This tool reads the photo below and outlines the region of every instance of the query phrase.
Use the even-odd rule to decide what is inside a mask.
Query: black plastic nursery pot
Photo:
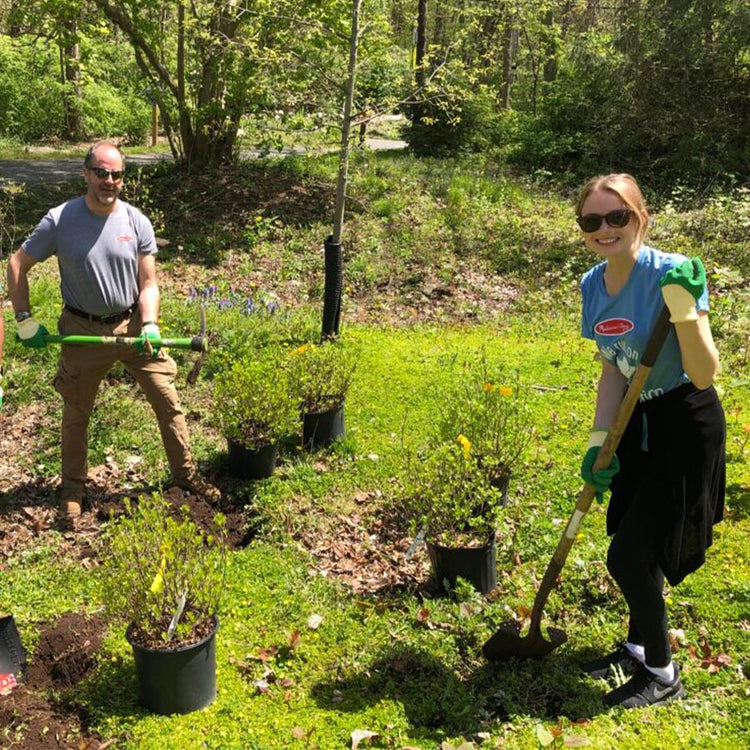
[[[0,617],[0,674],[13,674],[18,681],[22,680],[25,675],[26,661],[26,655],[12,614]]]
[[[277,442],[255,449],[251,449],[231,439],[228,439],[228,449],[229,471],[232,476],[244,479],[260,479],[269,477],[274,473],[279,450],[279,446]]]
[[[497,583],[496,548],[494,533],[487,543],[478,547],[447,547],[425,540],[435,580],[442,589],[446,589],[446,580],[450,589],[455,588],[456,580],[459,576],[468,581],[481,593],[488,593],[496,587]]]
[[[328,410],[319,412],[308,412],[303,415],[303,446],[308,450],[313,450],[327,446],[345,435],[344,401],[338,406]]]
[[[185,714],[201,709],[213,702],[216,695],[216,670],[215,637],[220,621],[215,617],[215,627],[209,635],[197,643],[172,649],[153,649],[142,646],[131,639],[131,627],[125,635],[133,650],[141,704],[154,713],[162,715]]]

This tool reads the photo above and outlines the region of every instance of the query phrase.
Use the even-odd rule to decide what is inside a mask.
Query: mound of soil
[[[68,691],[89,675],[96,665],[96,658],[105,629],[103,621],[96,617],[87,618],[77,613],[68,613],[42,630],[37,650],[27,666],[26,682],[5,695],[0,695],[0,726],[5,729],[0,735],[0,747],[30,750],[58,750],[62,748],[80,750],[97,750],[103,746],[100,740],[87,732],[85,718],[73,706],[57,696]]]

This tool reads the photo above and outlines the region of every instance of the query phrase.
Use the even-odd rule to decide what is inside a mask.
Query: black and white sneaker
[[[644,665],[639,665],[635,674],[624,684],[604,696],[604,704],[609,707],[635,708],[664,704],[685,698],[685,691],[680,679],[679,672],[675,664],[675,679],[670,683],[664,682]]]
[[[614,677],[619,677],[621,681],[635,673],[642,662],[641,663],[623,643],[619,648],[607,656],[585,663],[581,667],[582,671],[595,679],[606,679]]]

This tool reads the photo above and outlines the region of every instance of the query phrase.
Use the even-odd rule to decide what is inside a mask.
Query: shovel
[[[0,617],[0,675],[7,674],[12,674],[20,681],[25,671],[26,663],[26,655],[13,616],[8,615]]]
[[[575,507],[546,571],[534,601],[528,635],[521,637],[518,628],[511,626],[501,627],[487,640],[482,649],[485,658],[490,661],[503,661],[513,657],[522,658],[542,658],[567,640],[567,635],[560,629],[548,627],[548,641],[541,632],[540,623],[544,607],[563,567],[583,519],[590,507],[596,492],[594,484],[586,483],[580,493]],[[669,310],[664,306],[656,323],[640,362],[626,392],[593,467],[594,472],[609,466],[639,398],[643,387],[670,329]]]

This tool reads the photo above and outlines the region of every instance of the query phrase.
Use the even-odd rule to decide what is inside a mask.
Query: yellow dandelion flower
[[[457,438],[457,442],[461,445],[465,459],[470,456],[472,446],[468,438],[461,433]]]
[[[291,352],[291,355],[294,356],[303,354],[308,351],[313,349],[313,345],[308,343],[302,345]]]
[[[492,383],[488,382],[485,382],[483,388],[484,391],[487,392],[492,391],[494,387]]]
[[[512,396],[513,392],[512,388],[505,386],[499,386],[498,389],[501,395],[507,397],[508,397]]]

